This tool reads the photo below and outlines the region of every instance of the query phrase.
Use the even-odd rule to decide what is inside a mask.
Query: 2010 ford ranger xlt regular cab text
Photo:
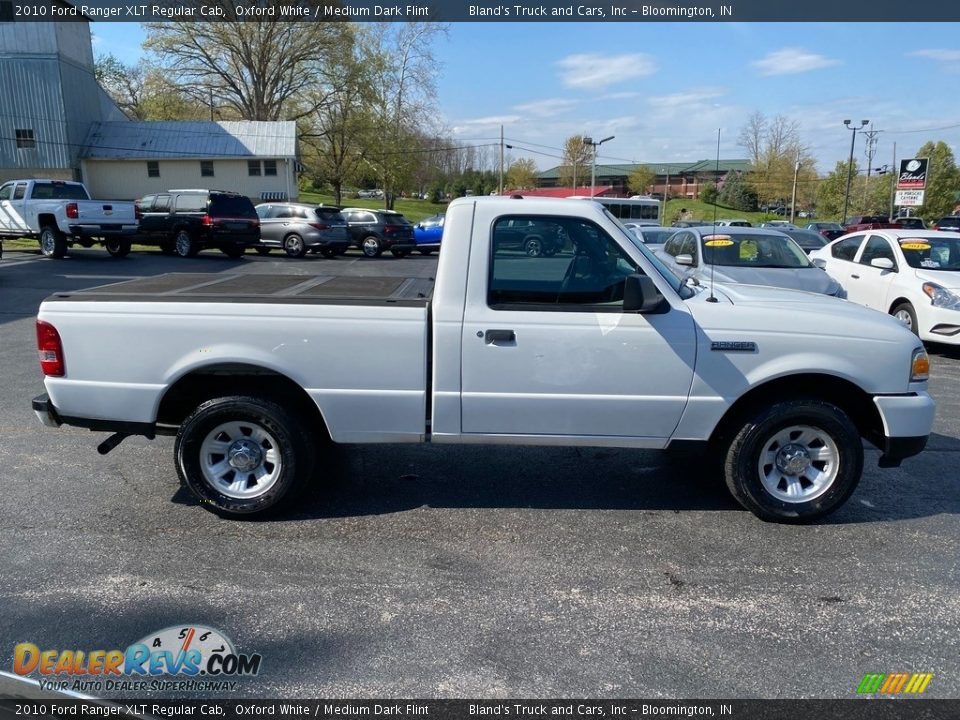
[[[834,298],[768,287],[710,284],[691,287],[680,281],[598,203],[579,201],[485,197],[454,200],[447,211],[436,282],[388,278],[173,274],[52,296],[42,303],[36,326],[46,390],[32,405],[45,425],[67,424],[116,433],[99,447],[105,453],[127,435],[175,434],[175,465],[182,482],[213,511],[234,517],[272,510],[325,470],[325,443],[470,443],[665,448],[699,442],[708,448],[735,499],[764,520],[796,522],[814,520],[839,507],[853,492],[863,471],[863,437],[882,450],[881,466],[891,466],[921,451],[931,430],[935,407],[927,391],[929,360],[919,340],[893,318]],[[555,254],[530,256],[514,236],[517,225],[562,238]]]

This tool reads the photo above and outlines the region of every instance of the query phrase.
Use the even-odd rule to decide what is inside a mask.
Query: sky
[[[877,132],[873,168],[892,163],[895,143],[897,159],[911,157],[926,140],[945,140],[956,152],[960,139],[960,55],[956,25],[912,23],[606,23],[486,23],[451,23],[447,37],[437,39],[438,79],[435,115],[451,137],[464,144],[499,144],[500,125],[512,149],[507,158],[530,157],[542,171],[559,164],[565,138],[582,133],[595,139],[615,136],[598,149],[598,163],[694,162],[716,157],[718,129],[722,159],[748,157],[737,138],[752,113],[759,111],[770,117],[780,114],[799,121],[802,140],[824,173],[848,158],[852,133],[842,123],[869,120]],[[144,32],[137,24],[93,23],[95,54],[111,52],[127,63],[139,60]],[[857,133],[855,157],[862,168],[867,166],[864,138]]]

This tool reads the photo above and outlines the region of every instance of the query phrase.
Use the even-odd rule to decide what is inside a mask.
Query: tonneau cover
[[[420,306],[428,304],[434,288],[434,278],[280,275],[251,273],[235,274],[171,273],[157,276],[134,279],[78,291],[55,293],[46,301],[157,302],[210,302],[350,304],[398,304]]]

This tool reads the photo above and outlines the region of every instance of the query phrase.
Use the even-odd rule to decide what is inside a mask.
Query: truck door
[[[472,257],[462,338],[461,423],[463,434],[627,437],[632,438],[667,438],[673,432],[685,407],[692,380],[695,356],[694,321],[681,303],[672,306],[665,301],[658,312],[647,314],[622,313],[624,277],[639,271],[637,264],[600,226],[579,217],[513,216],[496,219],[491,226],[491,245],[477,244],[490,252],[487,259]],[[552,255],[529,255],[510,233],[498,233],[512,221],[531,220],[530,232],[558,238],[558,251]]]
[[[24,194],[26,183],[18,183],[10,182],[0,186],[0,230],[5,232],[24,231],[28,230],[23,214]]]

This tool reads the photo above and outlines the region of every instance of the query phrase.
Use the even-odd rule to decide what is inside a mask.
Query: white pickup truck
[[[129,253],[132,240],[137,231],[134,203],[108,200],[91,200],[83,183],[44,179],[8,181],[0,186],[0,235],[11,237],[33,237],[39,240],[41,251],[45,256],[59,259],[65,256],[69,247],[75,243],[91,248],[95,241],[101,242],[112,256],[122,257]]]
[[[340,443],[468,443],[655,448],[701,446],[705,475],[714,457],[735,499],[765,521],[800,522],[816,519],[840,506],[853,492],[863,471],[863,437],[881,450],[881,467],[921,452],[932,427],[935,406],[927,391],[929,360],[919,339],[889,316],[830,297],[768,287],[685,285],[596,202],[487,197],[456,199],[448,208],[436,281],[390,278],[170,274],[52,296],[42,303],[37,322],[38,344],[46,391],[32,406],[46,426],[66,424],[116,433],[99,446],[106,453],[127,435],[176,434],[175,465],[181,480],[210,510],[232,517],[271,510],[325,470],[325,440]],[[529,256],[515,227],[563,238],[555,254]]]

